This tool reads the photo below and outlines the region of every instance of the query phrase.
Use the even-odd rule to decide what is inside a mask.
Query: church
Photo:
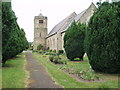
[[[39,16],[35,16],[34,21],[34,44],[33,42],[34,46],[34,50],[36,50],[38,45],[41,44],[47,49],[59,51],[57,50],[64,50],[64,37],[65,33],[68,28],[72,23],[75,20],[78,24],[78,22],[88,24],[88,23],[96,8],[97,7],[93,4],[95,3],[91,3],[91,4],[88,8],[81,12],[82,13],[77,14],[74,12],[72,13],[56,25],[54,26],[52,30],[48,33],[47,28],[47,17],[42,15],[40,12]]]

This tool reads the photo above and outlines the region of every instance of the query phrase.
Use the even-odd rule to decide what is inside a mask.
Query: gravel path
[[[48,73],[42,65],[34,58],[33,57],[31,52],[30,51],[26,51],[25,54],[27,62],[27,66],[26,67],[28,71],[30,74],[30,76],[28,82],[28,88],[63,88],[59,85],[55,84],[55,80],[54,82]]]

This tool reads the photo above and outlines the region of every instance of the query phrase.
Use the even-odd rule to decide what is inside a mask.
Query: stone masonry
[[[45,47],[46,47],[46,43],[47,29],[47,17],[43,16],[42,15],[41,13],[39,16],[35,16],[34,21],[34,50],[36,50],[38,45],[41,44]]]
[[[64,36],[67,29],[72,23],[75,20],[77,22],[88,24],[89,21],[91,16],[92,16],[96,8],[97,7],[93,4],[95,3],[91,3],[91,5],[85,10],[78,14],[78,15],[74,12],[68,16],[56,25],[55,26],[49,33],[48,35],[47,32],[47,17],[42,16],[42,14],[38,15],[40,16],[35,16],[34,23],[34,50],[36,50],[38,45],[41,44],[47,48],[49,48],[51,50],[56,50],[56,51],[60,50],[64,50]],[[43,23],[42,21],[43,19]]]

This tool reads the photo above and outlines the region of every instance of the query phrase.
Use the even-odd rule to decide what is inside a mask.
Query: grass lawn
[[[2,89],[2,69],[0,65],[0,89]]]
[[[44,65],[55,81],[61,85],[65,87],[63,88],[118,88],[118,77],[117,75],[113,75],[100,73],[94,73],[98,76],[100,76],[98,77],[104,80],[101,82],[81,82],[77,80],[74,78],[73,78],[67,73],[60,69],[61,66],[58,66],[50,62],[48,56],[46,55],[42,55],[37,53],[33,53],[34,57],[38,60],[39,60],[40,63]],[[69,61],[66,67],[70,67],[79,68],[82,70],[82,69],[86,69],[90,67],[90,65],[89,65],[87,57],[84,58],[85,60],[86,61],[78,62]],[[63,58],[65,58],[64,55]]]
[[[26,62],[24,53],[22,53],[18,55],[14,58],[7,61],[5,67],[2,68],[2,88],[25,88],[26,87],[27,73],[25,70],[25,66]]]

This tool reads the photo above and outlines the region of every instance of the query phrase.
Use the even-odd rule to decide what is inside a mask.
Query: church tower
[[[46,47],[46,43],[47,29],[47,17],[42,15],[40,12],[39,16],[35,16],[34,21],[34,50],[37,50],[37,46],[40,44],[41,44],[45,47]]]

